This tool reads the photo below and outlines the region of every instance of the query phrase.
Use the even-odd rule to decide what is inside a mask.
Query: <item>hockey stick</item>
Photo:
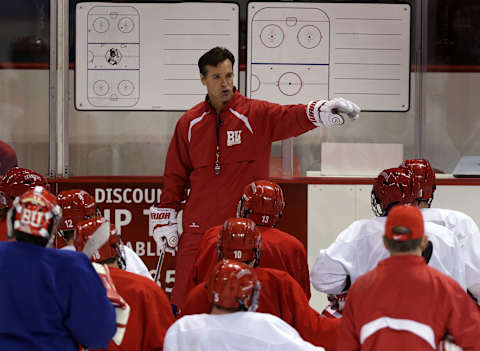
[[[157,283],[160,278],[161,271],[164,259],[166,248],[167,243],[165,237],[163,237],[162,240],[163,240],[163,244],[162,249],[160,253],[154,278],[154,282]]]

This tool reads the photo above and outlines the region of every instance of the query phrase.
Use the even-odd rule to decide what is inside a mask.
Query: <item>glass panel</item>
[[[0,2],[0,128],[0,139],[12,145],[17,153],[19,165],[36,170],[44,174],[48,174],[49,112],[49,57],[50,5],[49,0],[17,0]]]
[[[419,1],[411,0],[412,24],[411,44],[410,109],[406,112],[363,112],[360,120],[340,128],[319,128],[296,138],[293,144],[294,156],[292,174],[305,175],[309,170],[317,171],[321,170],[321,142],[369,143],[373,144],[394,143],[402,145],[404,158],[423,156],[430,159],[434,167],[444,172],[451,172],[462,155],[480,155],[480,144],[475,138],[480,125],[475,114],[478,105],[476,95],[480,56],[479,46],[480,26],[476,20],[480,7],[475,0],[439,0]],[[177,120],[181,117],[181,112],[164,112],[76,111],[71,100],[69,125],[70,139],[70,166],[72,175],[162,175],[166,152]],[[246,33],[246,21],[247,1],[238,1],[240,8],[240,91],[244,92],[244,86],[247,42]],[[274,143],[272,150],[271,170],[274,176],[281,174],[281,143]],[[71,59],[74,63],[74,15],[76,1],[70,1],[70,17]],[[2,95],[12,95],[11,100],[20,98],[10,90],[2,90]],[[70,94],[73,97],[74,75],[71,71]],[[13,139],[2,128],[0,136],[9,140]],[[48,91],[24,85],[24,89],[39,91]],[[44,77],[34,82],[47,81],[47,70]],[[40,126],[47,133],[47,122]],[[389,1],[390,5],[406,1]],[[363,1],[350,1],[354,3],[366,3]],[[43,109],[49,109],[45,101]],[[11,131],[12,121],[8,125]]]
[[[395,160],[401,160],[401,152],[403,148],[403,157],[411,158],[417,155],[419,151],[419,136],[417,132],[419,124],[418,113],[420,96],[417,90],[418,80],[421,76],[421,69],[419,73],[411,72],[409,85],[410,103],[409,110],[405,112],[371,112],[365,111],[361,113],[360,119],[352,123],[348,121],[343,127],[317,128],[295,139],[294,157],[300,165],[302,175],[340,175],[363,176],[376,176],[377,165],[384,165],[379,169],[398,166]],[[417,5],[415,1],[409,1],[411,14],[410,61],[412,69],[417,65],[421,68],[421,57],[414,56],[416,46],[421,38],[421,32],[416,30]],[[357,33],[358,42],[367,43],[360,46],[371,53],[377,47],[385,48],[379,40],[375,41],[371,38],[384,38],[378,29],[364,30],[352,28],[351,32]],[[347,148],[338,145],[338,156],[334,154],[336,148],[330,149],[330,156],[322,159],[322,143],[351,143]],[[382,84],[382,79],[376,81],[364,74],[362,78],[366,93],[371,89],[375,88],[375,84]],[[381,61],[375,59],[375,55],[368,55],[365,62],[371,64]],[[393,4],[398,3],[405,4],[405,2],[386,1],[382,3]],[[362,106],[353,96],[348,98]],[[385,30],[391,37],[392,43],[395,38],[389,31]],[[377,156],[385,157],[385,161],[379,161]],[[331,38],[336,34],[332,28]],[[377,99],[385,98],[379,93]],[[358,98],[360,102],[363,96],[359,94]],[[380,144],[399,144],[397,145],[382,145]],[[348,8],[350,4],[342,4]],[[358,22],[359,26],[366,22]],[[380,55],[385,51],[377,51]],[[359,0],[355,3],[365,3]],[[366,71],[370,66],[364,66]],[[378,71],[383,67],[377,66]],[[388,60],[383,63],[387,66]],[[393,59],[391,63],[397,62]],[[321,96],[317,98],[327,98]]]
[[[429,72],[425,74],[425,85],[423,93],[425,108],[425,124],[424,145],[425,157],[431,160],[434,167],[446,173],[452,173],[463,156],[480,156],[480,122],[477,115],[480,107],[480,101],[478,97],[480,57],[480,24],[477,19],[480,14],[480,3],[475,0],[437,0],[429,1],[428,34],[428,42]],[[467,162],[465,169],[460,173],[470,173],[480,175],[478,159],[471,163]]]

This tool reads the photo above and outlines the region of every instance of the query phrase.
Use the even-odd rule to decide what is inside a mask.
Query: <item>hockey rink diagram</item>
[[[113,3],[86,2],[77,4],[76,15],[75,107],[80,110],[186,110],[203,99],[206,92],[200,81],[197,63],[199,57],[214,46],[225,46],[238,58],[238,44],[239,10],[237,4],[225,3],[150,3],[121,5]],[[236,85],[238,86],[238,64],[234,68]]]
[[[88,11],[88,18],[87,85],[88,89],[87,94],[88,103],[96,107],[130,107],[136,105],[139,98],[140,76],[140,20],[138,11],[132,6],[117,6],[113,7],[101,6],[95,6]]]
[[[405,111],[409,110],[410,76],[410,6],[403,4],[299,3],[274,3],[250,2],[248,9],[247,97],[269,100],[284,104],[300,103],[319,98],[331,98],[341,96],[356,102],[365,110],[380,111]]]

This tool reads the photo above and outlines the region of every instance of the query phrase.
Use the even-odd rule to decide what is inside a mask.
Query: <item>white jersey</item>
[[[421,209],[425,221],[434,223],[446,227],[454,233],[459,242],[463,259],[465,263],[466,286],[473,295],[480,301],[480,234],[479,229],[474,220],[469,216],[464,213],[454,210],[434,208]]]
[[[377,266],[378,262],[390,256],[383,243],[383,239],[386,217],[375,217],[370,219],[357,220],[339,234],[335,241],[326,249],[321,250],[311,271],[311,281],[316,290],[329,294],[341,294],[344,290],[348,274],[352,284],[362,275],[368,272]],[[433,246],[433,251],[428,265],[455,279],[465,290],[465,266],[462,259],[459,243],[454,234],[448,228],[429,222],[425,222],[425,232]]]
[[[184,316],[172,324],[165,335],[163,351],[239,351],[244,350],[253,351],[303,351],[324,350],[324,348],[315,346],[303,340],[295,329],[279,318],[270,314],[254,312],[236,312],[221,315],[201,314]]]
[[[123,250],[126,263],[126,267],[125,270],[132,273],[138,274],[153,280],[153,279],[148,269],[144,263],[141,259],[131,248],[126,245],[122,245],[122,250]]]

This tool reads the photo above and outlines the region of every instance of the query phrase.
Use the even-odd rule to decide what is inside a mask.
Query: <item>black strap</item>
[[[344,292],[348,290],[351,285],[351,280],[350,275],[347,275],[346,281],[345,284],[343,291]]]
[[[433,251],[433,245],[431,241],[429,240],[427,245],[425,249],[422,251],[422,255],[426,263],[428,264],[431,258]]]

